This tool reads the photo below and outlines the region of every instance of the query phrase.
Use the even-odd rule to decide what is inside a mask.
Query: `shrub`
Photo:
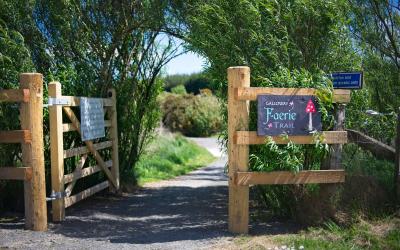
[[[177,85],[177,86],[172,88],[171,91],[171,92],[175,94],[182,95],[187,94],[186,90],[184,85]]]
[[[180,132],[185,135],[198,137],[203,136],[209,136],[221,130],[222,126],[222,118],[218,101],[215,96],[205,95],[195,95],[189,94],[183,95],[169,94],[163,98],[161,105],[163,114],[163,121],[164,125],[174,132]]]

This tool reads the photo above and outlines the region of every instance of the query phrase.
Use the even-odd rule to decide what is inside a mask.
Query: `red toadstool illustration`
[[[307,104],[305,112],[309,114],[309,121],[308,130],[311,131],[313,130],[312,119],[312,114],[316,112],[315,106],[312,100],[310,99]]]

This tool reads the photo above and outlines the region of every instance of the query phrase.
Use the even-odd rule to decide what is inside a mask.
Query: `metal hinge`
[[[65,98],[53,98],[49,97],[48,100],[48,104],[44,104],[44,107],[47,107],[57,105],[71,105],[71,103],[69,99]]]
[[[67,196],[66,192],[55,192],[53,189],[50,196],[51,197],[46,197],[46,201],[51,201],[59,199],[63,199],[63,198],[67,197]]]

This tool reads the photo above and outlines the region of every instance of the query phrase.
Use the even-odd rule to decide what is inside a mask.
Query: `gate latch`
[[[64,198],[65,196],[66,198],[66,192],[55,192],[53,189],[50,196],[51,197],[46,197],[46,201],[51,201]]]

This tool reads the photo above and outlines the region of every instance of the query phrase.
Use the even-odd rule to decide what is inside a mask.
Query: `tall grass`
[[[378,250],[383,249],[400,249],[400,220],[395,218],[388,218],[386,219],[369,222],[361,220],[359,223],[354,224],[350,227],[346,228],[341,227],[332,222],[327,222],[323,227],[317,228],[310,228],[307,230],[295,235],[277,237],[275,240],[278,243],[287,245],[296,249],[300,249],[302,247],[304,249],[336,249],[340,250],[351,249],[374,249]]]
[[[390,192],[394,189],[394,170],[395,168],[394,163],[389,161],[376,159],[372,154],[359,148],[356,144],[346,144],[343,149],[343,165],[348,175],[358,175],[369,176],[373,178],[378,181],[380,185]]]

